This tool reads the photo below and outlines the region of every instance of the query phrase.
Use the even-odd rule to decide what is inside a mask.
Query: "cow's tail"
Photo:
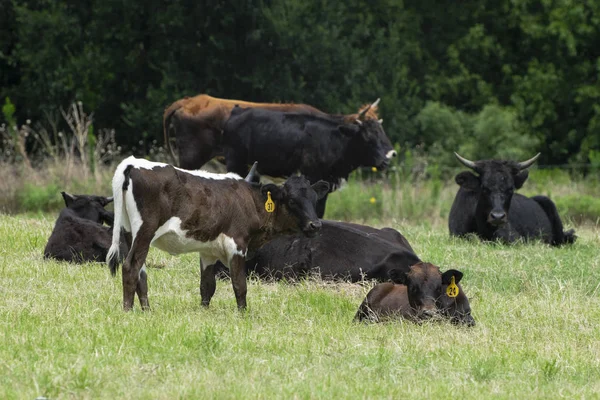
[[[125,194],[129,184],[129,174],[132,167],[130,157],[119,164],[115,172],[112,182],[112,186],[114,202],[114,222],[112,236],[112,242],[107,255],[106,261],[109,266],[111,274],[115,275],[122,257],[119,253],[121,228],[131,229],[130,225],[124,220],[128,219],[127,212],[125,205]]]
[[[170,131],[171,119],[174,113],[178,110],[183,106],[183,100],[178,100],[165,109],[163,116],[163,125],[165,146],[169,153],[171,157],[172,163],[174,165],[178,165],[176,156],[170,142],[169,131]]]
[[[551,245],[558,246],[565,244],[570,244],[574,243],[577,237],[573,229],[569,230],[565,232],[563,225],[555,205],[554,202],[545,196],[535,196],[531,198],[540,205],[547,215],[552,225],[552,240]]]

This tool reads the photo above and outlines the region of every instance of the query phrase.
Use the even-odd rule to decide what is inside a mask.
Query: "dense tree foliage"
[[[453,150],[461,150],[467,157],[528,156],[534,151],[542,151],[542,164],[585,162],[600,149],[600,8],[598,0],[474,0],[441,2],[428,0],[350,0],[344,1],[220,0],[130,0],[126,1],[0,0],[0,96],[14,102],[19,120],[48,118],[74,100],[82,101],[88,110],[94,111],[96,126],[116,128],[118,141],[125,145],[161,137],[163,108],[181,96],[205,93],[221,97],[260,101],[301,101],[331,112],[352,112],[360,105],[382,97],[381,112],[388,135],[402,146],[418,146],[443,158]]]

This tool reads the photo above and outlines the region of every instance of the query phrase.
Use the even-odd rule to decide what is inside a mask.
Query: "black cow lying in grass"
[[[438,267],[429,263],[418,263],[408,268],[396,269],[390,271],[392,282],[381,283],[375,286],[368,294],[359,308],[355,317],[355,321],[366,321],[379,322],[387,319],[404,318],[415,321],[419,321],[431,318],[449,318],[452,323],[474,326],[476,322],[471,315],[470,305],[467,297],[459,283],[463,274],[456,270],[448,270],[442,274]]]
[[[44,251],[44,257],[59,260],[78,263],[90,261],[104,261],[111,245],[112,235],[113,213],[104,209],[113,199],[101,196],[73,195],[61,191],[66,207],[60,213]],[[122,254],[126,254],[128,248],[125,242],[121,243]],[[102,225],[105,223],[110,226]]]
[[[427,271],[429,276],[425,283],[416,281],[409,271],[421,268],[413,265],[424,265],[415,253],[406,238],[396,230],[389,228],[378,229],[356,224],[323,220],[320,235],[313,238],[307,238],[301,235],[284,236],[277,238],[258,249],[250,259],[246,261],[246,271],[255,273],[262,279],[285,279],[292,280],[315,275],[327,280],[329,279],[356,282],[366,279],[374,279],[380,282],[392,280],[406,285],[386,283],[376,286],[369,295],[369,304],[375,316],[392,314],[402,317],[419,317],[437,315],[448,318],[455,323],[473,325],[468,299],[461,287],[457,298],[449,298],[444,293],[453,275],[457,285],[463,275],[458,271],[451,270],[441,274],[438,267],[433,266]],[[410,303],[406,297],[408,287],[419,291],[412,296]],[[225,267],[218,268],[222,273]],[[424,307],[430,311],[422,312]],[[441,293],[433,297],[432,293]]]
[[[558,214],[555,204],[546,196],[536,196],[529,198],[513,192],[522,187],[528,176],[527,169],[536,161],[540,154],[524,162],[503,161],[495,160],[470,161],[454,153],[459,161],[477,174],[467,171],[459,173],[455,179],[460,188],[456,195],[449,216],[449,230],[451,235],[458,236],[474,233],[484,240],[499,240],[509,243],[522,239],[537,239],[554,246],[572,243],[577,239],[573,230],[564,231],[562,222]]]

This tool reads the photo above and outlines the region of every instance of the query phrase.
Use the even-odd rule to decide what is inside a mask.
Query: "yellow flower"
[[[372,167],[372,172],[377,172],[377,167]]]
[[[370,199],[370,203],[373,204],[375,204],[377,200],[376,199],[375,197],[371,197]]]

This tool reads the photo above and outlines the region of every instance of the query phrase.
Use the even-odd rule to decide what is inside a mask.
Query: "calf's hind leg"
[[[147,276],[145,270],[142,271],[149,249],[150,243],[152,238],[151,236],[140,232],[133,240],[132,247],[122,267],[123,291],[123,308],[126,312],[132,309],[136,291],[143,309],[149,308],[147,294]]]
[[[239,255],[234,255],[231,261],[229,266],[230,270],[231,278],[238,308],[241,311],[245,310],[247,305],[246,302],[247,287],[245,267],[245,258]],[[214,280],[214,273],[213,278]]]

